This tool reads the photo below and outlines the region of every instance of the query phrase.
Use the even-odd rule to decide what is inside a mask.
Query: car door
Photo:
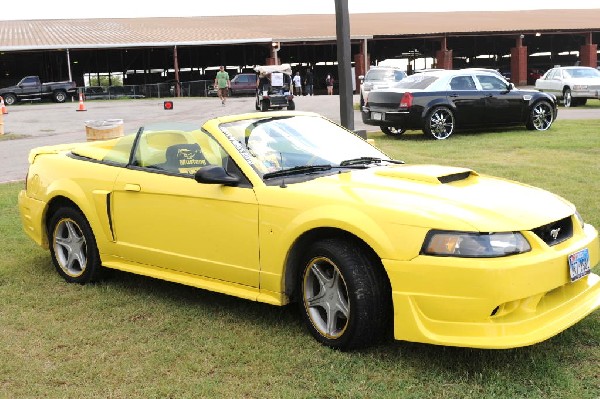
[[[458,127],[470,127],[480,125],[483,119],[484,106],[484,102],[481,91],[477,89],[473,77],[469,75],[454,76],[449,83],[450,89],[447,95],[449,103],[452,103],[455,111],[456,123]]]
[[[32,99],[38,99],[41,95],[41,90],[42,86],[38,78],[32,77],[26,77],[21,81],[19,86],[20,90],[19,91],[18,96],[21,100]]]
[[[541,91],[554,94],[558,96],[562,96],[563,84],[562,76],[560,68],[553,68],[542,78],[536,81],[536,85],[535,88]]]
[[[172,271],[186,273],[254,287],[259,286],[258,209],[255,193],[251,187],[231,187],[218,184],[202,184],[195,181],[193,175],[163,171],[149,165],[128,168],[122,172],[116,180],[111,202],[112,222],[119,255],[129,261],[159,267]]]
[[[524,100],[522,95],[517,91],[509,90],[505,81],[495,76],[482,74],[476,76],[484,96],[486,123],[497,125],[515,124],[522,122],[528,103]]]

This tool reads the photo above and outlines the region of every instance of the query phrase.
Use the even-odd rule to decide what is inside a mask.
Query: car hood
[[[489,232],[528,230],[574,214],[574,206],[563,198],[541,189],[495,177],[480,175],[470,169],[433,165],[397,165],[386,167],[377,167],[329,176],[298,184],[306,189],[305,185],[316,186],[308,189],[312,192],[338,197],[342,202],[352,202],[360,207],[366,212],[383,212],[386,221],[394,223],[410,223],[417,226],[445,229],[459,229]]]

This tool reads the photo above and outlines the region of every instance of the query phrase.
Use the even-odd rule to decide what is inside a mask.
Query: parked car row
[[[557,101],[554,95],[534,90],[522,90],[509,83],[496,71],[475,68],[459,70],[429,70],[406,77],[389,88],[371,91],[361,109],[362,121],[367,124],[380,127],[383,132],[392,136],[399,136],[409,129],[422,130],[429,137],[435,139],[446,139],[459,129],[486,128],[498,126],[508,126],[523,125],[528,129],[542,131],[549,129],[557,115]]]

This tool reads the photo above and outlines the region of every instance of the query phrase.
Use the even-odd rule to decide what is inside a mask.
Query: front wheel
[[[17,99],[15,95],[10,93],[6,94],[5,94],[3,98],[6,106],[14,105],[17,101]]]
[[[386,334],[391,306],[391,296],[389,285],[380,265],[358,247],[345,240],[332,238],[314,243],[306,252],[303,259],[303,265],[299,288],[302,298],[300,302],[301,314],[310,332],[317,341],[329,347],[344,350],[368,346],[380,340]]]
[[[427,115],[424,122],[424,126],[423,130],[425,134],[431,138],[440,140],[442,139],[446,139],[452,135],[455,129],[455,120],[452,111],[446,107],[442,106],[439,106],[432,109]]]
[[[67,207],[58,210],[51,218],[48,227],[48,235],[50,239],[50,249],[52,260],[58,273],[68,282],[82,284],[95,281],[99,276],[101,265],[100,258],[93,233],[89,224],[81,212],[73,208]]]
[[[554,118],[553,108],[549,102],[545,101],[540,101],[534,105],[530,111],[529,117],[526,126],[530,130],[544,131],[549,129],[553,122]]]
[[[569,88],[565,88],[563,92],[563,103],[564,107],[570,107],[573,105],[572,102],[573,101],[572,98],[571,90]]]
[[[396,127],[381,126],[380,128],[382,132],[389,136],[399,136],[405,133],[407,129]]]
[[[265,112],[269,110],[269,101],[267,100],[262,100],[260,103],[260,108],[262,112]]]

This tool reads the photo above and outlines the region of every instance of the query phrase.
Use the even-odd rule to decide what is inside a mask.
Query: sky
[[[236,15],[323,14],[335,14],[335,0],[315,0],[260,2],[248,0],[212,0],[172,3],[162,0],[147,0],[143,1],[125,0],[102,0],[91,3],[80,0],[57,0],[47,1],[37,0],[25,6],[16,2],[9,2],[4,5],[0,14],[0,20],[70,19],[105,18],[170,17]],[[349,13],[388,12],[429,12],[452,11],[491,11],[545,9],[583,9],[600,8],[600,5],[591,5],[596,1],[588,0],[552,0],[530,1],[517,0],[479,1],[475,6],[472,0],[430,0],[418,2],[403,0],[348,0]]]

